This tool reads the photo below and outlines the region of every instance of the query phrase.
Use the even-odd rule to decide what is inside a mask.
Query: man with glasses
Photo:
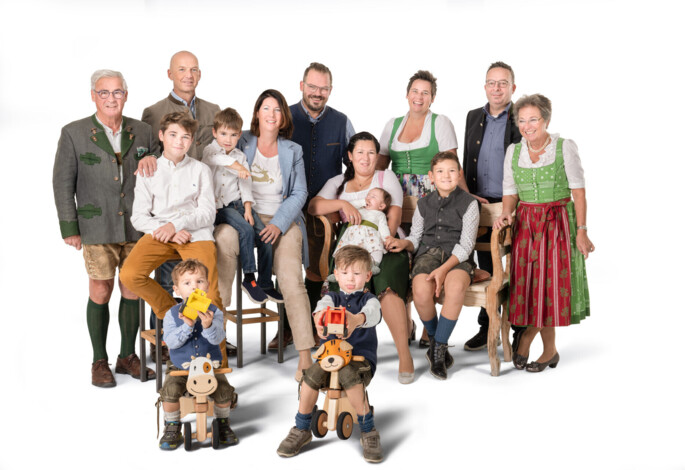
[[[305,285],[312,306],[318,302],[323,281],[328,273],[319,273],[318,263],[323,245],[322,229],[320,225],[314,226],[315,218],[308,214],[306,209],[310,199],[314,197],[329,179],[342,173],[342,162],[347,163],[347,145],[350,138],[355,132],[353,126],[346,115],[327,105],[332,89],[332,73],[328,67],[318,62],[312,62],[305,70],[300,86],[303,99],[289,107],[293,118],[294,130],[291,140],[302,146],[308,192],[307,202],[303,208],[306,220],[310,263],[306,271]],[[286,321],[284,332],[284,341],[286,345],[292,343],[292,334]],[[278,348],[277,336],[269,344],[270,351]]]
[[[511,112],[511,98],[516,89],[513,68],[504,62],[494,62],[488,68],[484,87],[488,103],[468,112],[466,123],[463,160],[464,178],[460,183],[461,187],[477,197],[481,203],[501,202],[502,198],[503,167],[506,149],[512,143],[520,143],[521,135]],[[486,310],[482,307],[478,317],[480,331],[463,345],[466,351],[477,351],[487,347],[487,336],[489,320]],[[492,260],[490,251],[477,251],[478,265],[482,269],[492,273]],[[518,344],[518,338],[522,330],[514,326],[514,352]],[[491,231],[479,238],[477,242],[489,242]]]
[[[108,364],[106,342],[109,319],[109,300],[113,291],[116,269],[121,267],[140,235],[131,225],[130,218],[134,196],[135,172],[139,160],[149,153],[159,153],[158,141],[153,137],[150,126],[142,122],[123,116],[123,108],[128,96],[126,83],[121,73],[110,70],[98,70],[91,76],[91,97],[96,106],[96,114],[71,123],[62,128],[53,170],[53,187],[61,234],[66,244],[83,251],[89,282],[89,297],[86,311],[87,323],[93,349],[92,384],[99,387],[114,387],[116,383]],[[121,297],[118,314],[121,337],[120,351],[116,363],[115,372],[140,377],[140,361],[135,352],[135,342],[138,330],[138,298],[119,282]],[[154,378],[155,373],[147,368],[147,378]]]

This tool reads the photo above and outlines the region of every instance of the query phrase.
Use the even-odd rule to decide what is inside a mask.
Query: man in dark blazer
[[[126,83],[121,73],[110,70],[98,70],[91,76],[91,97],[96,106],[96,114],[68,124],[62,130],[55,159],[53,174],[53,187],[61,234],[66,244],[83,251],[89,279],[89,297],[87,309],[87,322],[93,350],[92,385],[100,387],[114,387],[116,383],[108,364],[106,342],[109,313],[108,303],[113,291],[116,269],[121,267],[140,235],[131,225],[130,218],[134,196],[135,172],[139,160],[148,154],[159,153],[158,141],[153,136],[149,125],[123,116],[123,108],[128,96]],[[120,283],[121,299],[118,316],[121,333],[121,347],[114,371],[140,377],[140,361],[134,349],[138,328],[138,298]],[[147,378],[154,378],[154,371],[147,369]]]
[[[512,143],[520,143],[521,135],[511,112],[511,98],[516,89],[513,68],[504,62],[494,62],[488,68],[484,87],[488,101],[484,106],[472,110],[467,114],[463,157],[464,179],[460,185],[474,195],[482,203],[502,202],[503,167],[506,149]],[[478,319],[480,329],[478,333],[464,344],[464,349],[468,351],[477,351],[486,347],[489,321],[486,310],[482,307]],[[489,251],[477,251],[478,265],[482,269],[492,273],[492,259]],[[514,352],[516,349],[519,329],[514,328]],[[478,241],[489,241],[491,231],[481,237]]]

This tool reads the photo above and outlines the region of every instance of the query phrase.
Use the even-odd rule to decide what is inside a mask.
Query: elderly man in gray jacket
[[[91,97],[96,106],[96,114],[66,125],[62,130],[55,159],[53,174],[53,187],[61,234],[66,244],[83,251],[89,282],[89,297],[86,316],[93,349],[92,384],[99,387],[114,387],[116,383],[108,364],[106,341],[109,318],[108,302],[113,291],[116,269],[121,267],[140,235],[131,225],[130,218],[134,194],[135,178],[134,173],[141,158],[148,154],[159,154],[158,140],[153,137],[150,126],[140,121],[123,116],[123,108],[128,96],[126,83],[121,73],[110,70],[98,70],[91,76]],[[140,361],[135,352],[135,344],[138,328],[138,298],[119,282],[121,297],[118,316],[121,333],[121,345],[114,372],[140,377]],[[147,378],[154,378],[154,371],[147,369]]]

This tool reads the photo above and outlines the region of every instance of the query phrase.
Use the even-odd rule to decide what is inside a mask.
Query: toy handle
[[[351,360],[354,361],[358,361],[360,362],[365,360],[366,358],[364,356],[360,356],[354,355]]]

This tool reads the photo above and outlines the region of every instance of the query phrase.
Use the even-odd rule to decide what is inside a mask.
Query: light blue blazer
[[[302,211],[308,196],[302,147],[293,141],[278,137],[278,156],[283,182],[283,202],[270,222],[279,228],[283,235],[293,222],[299,227],[302,234],[302,258],[304,266],[308,266],[308,244],[304,216]],[[249,166],[253,163],[257,147],[257,138],[248,130],[244,130],[238,143],[237,147],[245,153]]]

